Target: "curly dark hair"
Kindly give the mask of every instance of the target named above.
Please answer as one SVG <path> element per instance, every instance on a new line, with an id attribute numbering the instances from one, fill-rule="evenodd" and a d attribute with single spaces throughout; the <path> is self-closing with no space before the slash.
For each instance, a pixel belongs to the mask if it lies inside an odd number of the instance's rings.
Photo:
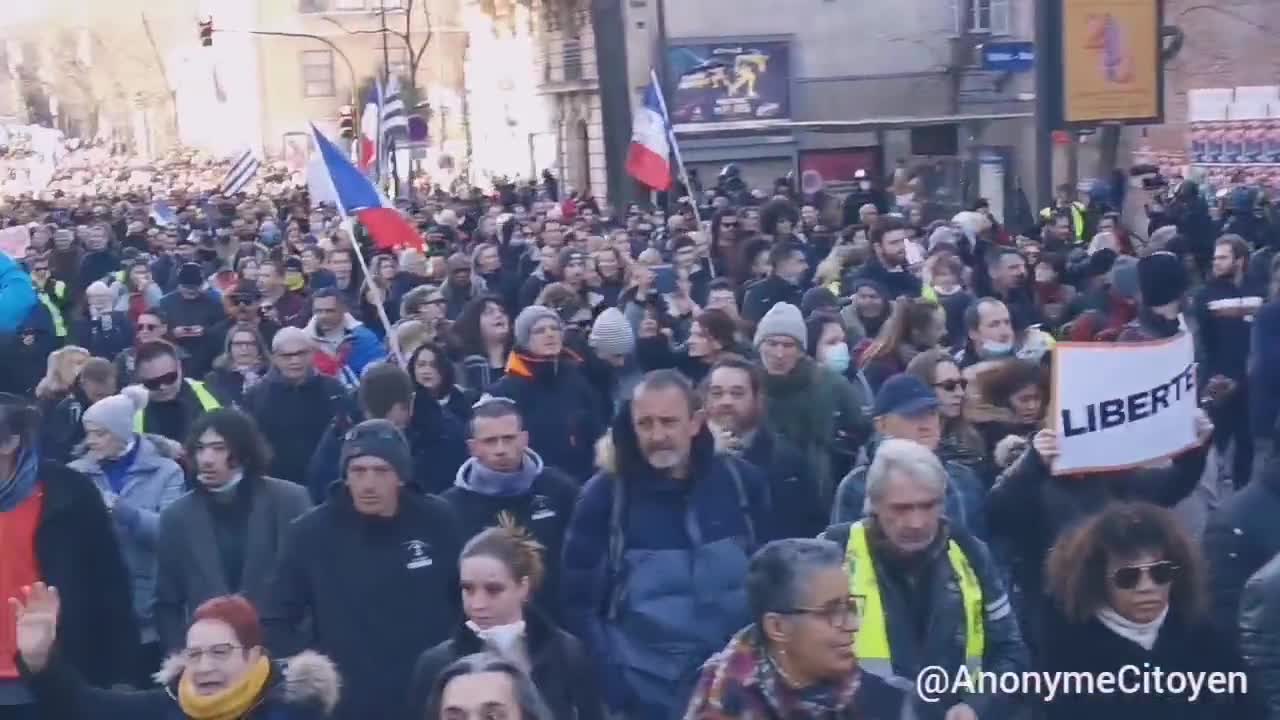
<path id="1" fill-rule="evenodd" d="M 485 294 L 468 301 L 463 307 L 452 327 L 453 337 L 459 356 L 476 355 L 484 356 L 487 352 L 480 328 L 481 317 L 489 305 L 494 305 L 506 312 L 502 298 L 495 294 Z M 508 351 L 511 342 L 508 338 Z"/>
<path id="2" fill-rule="evenodd" d="M 995 366 L 980 375 L 980 395 L 991 404 L 1000 407 L 1010 408 L 1012 396 L 1028 386 L 1035 385 L 1046 402 L 1049 397 L 1049 389 L 1048 385 L 1049 375 L 1039 364 L 1019 359 L 1008 359 L 1000 362 Z"/>
<path id="3" fill-rule="evenodd" d="M 1086 623 L 1098 609 L 1108 604 L 1106 568 L 1108 557 L 1128 558 L 1149 551 L 1179 567 L 1171 589 L 1169 611 L 1188 623 L 1204 618 L 1208 605 L 1206 568 L 1200 550 L 1168 509 L 1144 502 L 1114 502 L 1061 538 L 1051 550 L 1047 560 L 1047 588 L 1052 599 L 1071 622 Z"/>
<path id="4" fill-rule="evenodd" d="M 237 409 L 231 408 L 219 408 L 199 416 L 193 423 L 184 444 L 187 457 L 195 460 L 199 438 L 210 429 L 223 438 L 233 459 L 242 470 L 246 478 L 261 477 L 269 468 L 272 456 L 272 451 L 253 417 Z"/>

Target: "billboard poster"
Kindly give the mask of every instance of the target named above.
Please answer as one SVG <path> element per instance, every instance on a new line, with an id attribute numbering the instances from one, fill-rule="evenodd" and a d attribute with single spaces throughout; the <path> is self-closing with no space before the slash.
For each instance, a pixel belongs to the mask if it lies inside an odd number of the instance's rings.
<path id="1" fill-rule="evenodd" d="M 878 173 L 879 159 L 879 147 L 825 150 L 810 150 L 801 152 L 798 159 L 803 192 L 814 193 L 820 190 L 841 198 L 855 189 L 855 175 L 858 170 L 865 170 L 873 176 Z"/>
<path id="2" fill-rule="evenodd" d="M 669 110 L 674 125 L 772 120 L 787 119 L 790 115 L 790 44 L 784 41 L 730 42 L 672 45 L 668 50 L 672 76 L 678 79 Z"/>
<path id="3" fill-rule="evenodd" d="M 1063 18 L 1064 117 L 1067 123 L 1092 124 L 1107 122 L 1138 123 L 1159 123 L 1163 114 L 1163 73 L 1161 59 L 1161 0 L 1063 0 Z"/>

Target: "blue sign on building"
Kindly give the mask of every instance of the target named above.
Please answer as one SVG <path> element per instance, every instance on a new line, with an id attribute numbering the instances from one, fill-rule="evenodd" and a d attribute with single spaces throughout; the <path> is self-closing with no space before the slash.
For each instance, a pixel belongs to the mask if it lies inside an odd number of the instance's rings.
<path id="1" fill-rule="evenodd" d="M 995 42 L 983 44 L 982 49 L 982 64 L 984 70 L 1016 73 L 1029 72 L 1034 68 L 1035 56 L 1034 44 L 1030 42 Z"/>

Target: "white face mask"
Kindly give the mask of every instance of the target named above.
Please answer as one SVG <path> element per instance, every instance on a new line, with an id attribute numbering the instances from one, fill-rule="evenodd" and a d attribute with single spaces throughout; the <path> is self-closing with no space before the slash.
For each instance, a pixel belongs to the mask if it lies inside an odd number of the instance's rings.
<path id="1" fill-rule="evenodd" d="M 1012 354 L 1014 347 L 1014 342 L 1000 342 L 987 340 L 982 342 L 981 355 L 986 358 L 995 358 L 1004 357 Z"/>
<path id="2" fill-rule="evenodd" d="M 851 363 L 851 358 L 849 349 L 846 344 L 840 344 L 831 346 L 826 350 L 822 359 L 822 364 L 837 373 L 843 375 L 848 369 Z"/>
<path id="3" fill-rule="evenodd" d="M 860 187 L 863 191 L 867 191 L 871 189 L 872 185 L 871 181 L 864 181 L 866 180 L 860 182 Z"/>

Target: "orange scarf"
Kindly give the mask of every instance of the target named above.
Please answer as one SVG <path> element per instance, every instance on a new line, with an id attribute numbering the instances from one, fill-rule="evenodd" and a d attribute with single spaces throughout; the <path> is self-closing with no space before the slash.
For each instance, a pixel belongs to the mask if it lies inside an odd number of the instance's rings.
<path id="1" fill-rule="evenodd" d="M 213 695 L 203 696 L 197 695 L 191 673 L 184 672 L 179 684 L 179 704 L 185 715 L 193 720 L 239 720 L 249 714 L 256 706 L 270 675 L 271 663 L 264 655 L 245 673 L 237 684 Z"/>

